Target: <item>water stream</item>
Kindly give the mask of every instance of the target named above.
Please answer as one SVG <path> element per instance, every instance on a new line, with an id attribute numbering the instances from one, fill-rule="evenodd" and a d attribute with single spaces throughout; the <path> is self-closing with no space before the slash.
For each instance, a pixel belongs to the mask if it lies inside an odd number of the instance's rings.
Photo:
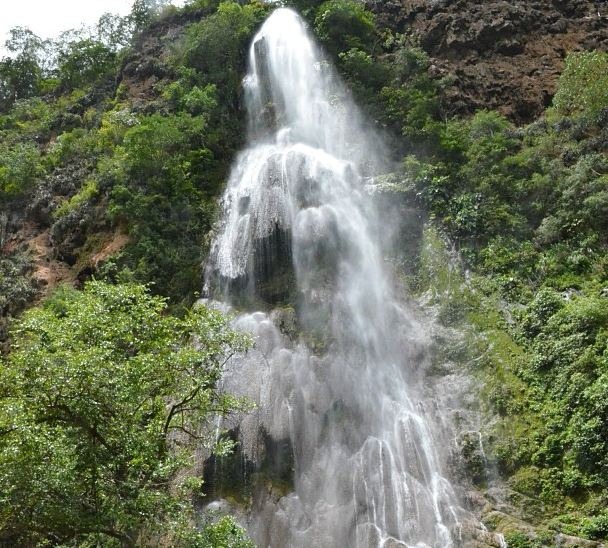
<path id="1" fill-rule="evenodd" d="M 243 454 L 255 464 L 268 459 L 269 446 L 277 453 L 270 460 L 289 476 L 282 491 L 264 484 L 256 489 L 246 525 L 258 546 L 280 548 L 407 546 L 449 547 L 456 544 L 461 513 L 452 487 L 442 471 L 446 456 L 441 431 L 434 426 L 434 405 L 421 388 L 428 335 L 402 302 L 383 260 L 382 244 L 391 224 L 366 190 L 366 180 L 382 162 L 381 140 L 369 129 L 328 63 L 323 60 L 299 15 L 281 7 L 267 19 L 251 45 L 248 73 L 244 81 L 249 117 L 249 145 L 237 158 L 223 200 L 222 218 L 207 267 L 206 290 L 211 297 L 246 311 L 237 318 L 236 326 L 255 334 L 256 348 L 232 362 L 224 378 L 226 389 L 256 401 L 258 411 L 242 417 L 238 430 Z"/>

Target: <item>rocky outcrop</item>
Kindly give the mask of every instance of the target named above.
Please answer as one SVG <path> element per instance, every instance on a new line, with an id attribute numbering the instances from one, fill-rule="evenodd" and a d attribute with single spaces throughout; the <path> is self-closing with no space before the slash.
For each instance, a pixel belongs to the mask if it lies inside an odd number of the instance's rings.
<path id="1" fill-rule="evenodd" d="M 122 85 L 122 91 L 130 99 L 132 111 L 150 113 L 156 112 L 163 106 L 157 103 L 159 96 L 159 90 L 157 84 L 163 80 L 170 79 L 175 76 L 169 60 L 176 45 L 183 36 L 185 28 L 210 13 L 210 9 L 197 9 L 199 10 L 178 11 L 152 23 L 148 28 L 138 36 L 128 54 L 123 61 L 116 81 Z"/>
<path id="2" fill-rule="evenodd" d="M 118 228 L 110 226 L 104 214 L 105 203 L 98 204 L 84 203 L 62 216 L 55 215 L 59 207 L 77 193 L 91 172 L 92 164 L 77 157 L 39 181 L 29 199 L 7 204 L 0 204 L 0 261 L 5 261 L 0 267 L 0 293 L 4 292 L 0 299 L 0 317 L 19 313 L 25 307 L 45 297 L 60 284 L 74 285 L 87 280 L 104 261 L 121 250 L 128 243 L 128 236 Z M 0 323 L 0 341 L 5 337 Z M 22 287 L 27 281 L 31 288 Z M 7 270 L 10 262 L 11 269 Z"/>
<path id="3" fill-rule="evenodd" d="M 577 50 L 608 49 L 608 3 L 604 0 L 489 0 L 481 2 L 477 0 L 366 0 L 369 7 L 376 13 L 379 25 L 401 33 L 413 34 L 432 59 L 431 71 L 437 78 L 445 78 L 448 83 L 445 93 L 444 108 L 447 114 L 466 114 L 482 108 L 499 110 L 516 122 L 529 122 L 540 114 L 550 104 L 566 53 Z"/>

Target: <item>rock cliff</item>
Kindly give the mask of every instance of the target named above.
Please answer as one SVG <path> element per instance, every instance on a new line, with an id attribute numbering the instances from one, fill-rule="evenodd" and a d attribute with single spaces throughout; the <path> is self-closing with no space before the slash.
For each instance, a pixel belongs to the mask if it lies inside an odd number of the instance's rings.
<path id="1" fill-rule="evenodd" d="M 498 110 L 517 122 L 528 122 L 538 116 L 550 104 L 566 53 L 577 50 L 608 49 L 608 3 L 603 0 L 488 0 L 366 0 L 370 9 L 376 13 L 380 27 L 387 27 L 397 32 L 412 34 L 431 57 L 433 73 L 449 82 L 445 95 L 444 108 L 447 114 L 467 114 L 481 108 Z"/>

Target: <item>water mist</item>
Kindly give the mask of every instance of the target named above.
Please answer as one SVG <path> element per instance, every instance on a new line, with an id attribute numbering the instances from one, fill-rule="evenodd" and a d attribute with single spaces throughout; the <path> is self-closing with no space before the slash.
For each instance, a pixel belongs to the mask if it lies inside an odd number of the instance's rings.
<path id="1" fill-rule="evenodd" d="M 432 402 L 424 401 L 418 371 L 425 359 L 426 334 L 398 297 L 382 258 L 381 237 L 386 224 L 365 187 L 366 179 L 380 164 L 381 147 L 328 65 L 319 54 L 300 17 L 289 9 L 279 8 L 267 19 L 251 45 L 248 73 L 244 81 L 249 118 L 249 147 L 237 157 L 223 200 L 222 218 L 207 267 L 206 290 L 210 296 L 243 310 L 273 309 L 273 313 L 244 313 L 235 320 L 238 328 L 254 333 L 256 349 L 232 361 L 223 379 L 227 390 L 257 402 L 257 411 L 242 417 L 238 431 L 244 457 L 259 464 L 268 448 L 260 438 L 274 440 L 287 448 L 292 485 L 281 493 L 260 485 L 255 491 L 246 526 L 259 547 L 293 547 L 452 546 L 459 529 L 460 512 L 453 489 L 443 474 L 442 440 L 430 417 Z M 289 323 L 292 336 L 284 334 Z M 288 314 L 294 307 L 296 319 Z"/>

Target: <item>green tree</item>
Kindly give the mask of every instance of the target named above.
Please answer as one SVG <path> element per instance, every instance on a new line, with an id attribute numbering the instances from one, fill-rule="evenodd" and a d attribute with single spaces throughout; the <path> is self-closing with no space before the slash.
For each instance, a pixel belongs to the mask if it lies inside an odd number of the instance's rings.
<path id="1" fill-rule="evenodd" d="M 0 62 L 0 110 L 7 110 L 15 101 L 33 96 L 38 93 L 43 73 L 41 54 L 45 46 L 45 42 L 27 28 L 21 27 L 15 27 L 9 31 L 9 37 L 5 43 L 6 50 L 10 52 L 11 56 L 3 58 Z"/>
<path id="2" fill-rule="evenodd" d="M 225 317 L 216 311 L 200 306 L 188 311 L 181 319 L 167 313 L 166 299 L 149 295 L 145 287 L 133 284 L 115 286 L 91 281 L 83 291 L 62 290 L 43 306 L 26 312 L 13 331 L 13 350 L 0 366 L 0 538 L 21 545 L 39 544 L 133 546 L 145 535 L 189 539 L 196 545 L 197 534 L 183 522 L 190 506 L 187 494 L 201 485 L 195 478 L 177 482 L 175 472 L 190 462 L 193 443 L 208 443 L 204 425 L 218 415 L 223 415 L 245 404 L 217 390 L 223 363 L 235 352 L 246 349 L 249 339 L 231 330 Z M 179 545 L 190 545 L 185 539 Z"/>
<path id="3" fill-rule="evenodd" d="M 30 97 L 34 95 L 38 92 L 38 88 L 40 75 L 40 69 L 35 60 L 28 58 L 19 57 L 15 58 L 4 58 L 0 63 L 0 109 L 5 111 L 17 100 Z"/>
<path id="4" fill-rule="evenodd" d="M 132 25 L 128 17 L 121 17 L 117 15 L 109 13 L 105 13 L 98 19 L 96 38 L 113 52 L 129 45 L 132 35 L 133 30 Z"/>
<path id="5" fill-rule="evenodd" d="M 114 52 L 101 42 L 88 38 L 74 40 L 65 44 L 59 52 L 57 61 L 58 65 L 57 72 L 63 86 L 69 88 L 73 88 L 92 83 L 109 72 L 114 65 L 115 57 Z"/>
<path id="6" fill-rule="evenodd" d="M 150 24 L 154 19 L 160 15 L 164 7 L 168 5 L 168 0 L 135 0 L 133 4 L 131 12 L 128 17 L 135 31 L 141 30 Z"/>

